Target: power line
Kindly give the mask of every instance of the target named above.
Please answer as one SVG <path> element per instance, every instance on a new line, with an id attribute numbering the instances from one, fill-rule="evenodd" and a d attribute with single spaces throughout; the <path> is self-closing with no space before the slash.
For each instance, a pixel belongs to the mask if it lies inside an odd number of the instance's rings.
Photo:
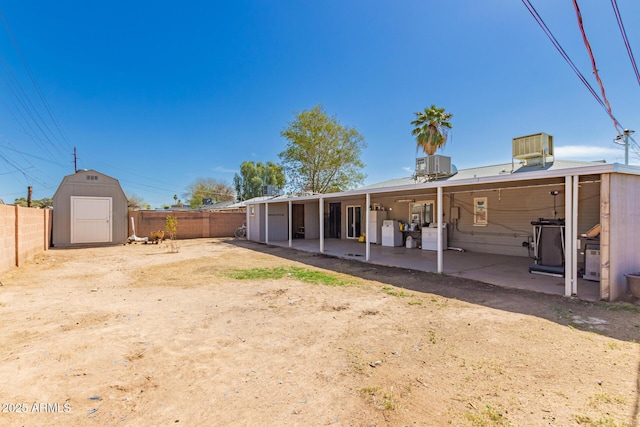
<path id="1" fill-rule="evenodd" d="M 60 127 L 53 113 L 50 108 L 48 103 L 38 84 L 36 79 L 17 42 L 14 36 L 2 11 L 0 9 L 0 17 L 2 20 L 8 33 L 14 47 L 39 97 L 52 122 L 55 126 L 62 138 L 68 145 L 65 149 L 53 132 L 48 127 L 44 121 L 43 122 L 62 150 L 70 149 L 71 147 L 64 133 Z"/>
<path id="2" fill-rule="evenodd" d="M 607 98 L 603 83 L 600 77 L 591 46 L 588 40 L 584 27 L 581 12 L 577 2 L 577 0 L 573 0 L 574 8 L 576 12 L 578 23 L 584 43 L 590 58 L 592 66 L 593 72 L 600 87 L 602 95 L 602 98 L 606 106 L 607 113 L 613 120 L 614 126 L 618 134 L 622 134 L 622 129 L 614 118 L 610 104 Z"/>
<path id="3" fill-rule="evenodd" d="M 607 114 L 613 121 L 616 126 L 623 127 L 618 121 L 609 111 L 606 105 L 585 78 L 580 72 L 556 39 L 533 6 L 531 4 L 529 0 L 522 0 L 523 3 L 550 40 L 554 46 L 576 74 L 581 81 L 597 101 L 603 108 Z"/>
<path id="4" fill-rule="evenodd" d="M 637 79 L 640 85 L 640 74 L 637 67 L 633 53 L 630 46 L 622 20 L 620 14 L 617 4 L 616 0 L 611 0 L 612 6 L 614 10 L 620 31 L 628 53 L 629 57 Z"/>

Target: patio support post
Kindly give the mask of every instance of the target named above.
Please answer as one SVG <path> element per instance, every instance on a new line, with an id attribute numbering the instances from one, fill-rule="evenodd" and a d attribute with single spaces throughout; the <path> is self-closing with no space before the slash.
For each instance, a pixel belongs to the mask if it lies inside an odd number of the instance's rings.
<path id="1" fill-rule="evenodd" d="M 366 193 L 366 198 L 365 209 L 366 213 L 365 228 L 366 231 L 365 235 L 366 239 L 365 250 L 365 260 L 370 262 L 370 232 L 369 234 L 370 226 L 370 217 L 369 206 L 371 206 L 370 193 Z"/>
<path id="2" fill-rule="evenodd" d="M 288 246 L 292 248 L 292 239 L 293 235 L 292 224 L 292 200 L 288 201 L 288 225 L 289 233 Z"/>
<path id="3" fill-rule="evenodd" d="M 265 203 L 265 243 L 268 244 L 269 242 L 269 212 L 268 203 Z"/>
<path id="4" fill-rule="evenodd" d="M 564 247 L 565 257 L 564 266 L 565 270 L 564 274 L 565 284 L 564 296 L 571 296 L 573 287 L 573 259 L 575 256 L 575 252 L 574 245 L 575 237 L 573 233 L 574 226 L 573 221 L 573 196 L 572 176 L 565 176 L 565 210 Z"/>
<path id="5" fill-rule="evenodd" d="M 573 214 L 573 230 L 572 230 L 574 245 L 574 252 L 572 268 L 571 267 L 573 285 L 572 292 L 573 295 L 577 295 L 578 279 L 577 275 L 578 265 L 578 258 L 577 254 L 578 246 L 578 224 L 579 180 L 579 176 L 573 176 L 573 191 L 572 195 L 573 207 L 572 206 Z"/>
<path id="6" fill-rule="evenodd" d="M 437 189 L 437 230 L 438 228 L 437 237 L 437 272 L 442 275 L 443 269 L 443 237 L 442 232 L 443 210 L 443 191 L 441 185 Z"/>
<path id="7" fill-rule="evenodd" d="M 319 235 L 320 249 L 320 253 L 324 253 L 324 201 L 322 195 L 319 198 Z"/>
<path id="8" fill-rule="evenodd" d="M 247 207 L 246 210 L 245 215 L 246 233 L 246 238 L 247 240 L 251 240 L 252 234 L 250 218 L 250 207 Z"/>

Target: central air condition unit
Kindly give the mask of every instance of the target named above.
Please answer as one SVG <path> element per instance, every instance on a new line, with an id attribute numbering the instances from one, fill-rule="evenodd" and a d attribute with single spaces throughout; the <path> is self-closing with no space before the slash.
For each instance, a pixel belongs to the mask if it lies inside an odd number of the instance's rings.
<path id="1" fill-rule="evenodd" d="M 264 185 L 263 188 L 263 196 L 277 196 L 279 192 L 278 187 L 275 185 Z"/>
<path id="2" fill-rule="evenodd" d="M 446 156 L 436 155 L 418 158 L 416 160 L 416 176 L 451 176 L 452 174 L 451 158 Z"/>
<path id="3" fill-rule="evenodd" d="M 545 133 L 536 134 L 513 138 L 512 143 L 512 148 L 513 158 L 524 161 L 535 158 L 545 158 L 548 156 L 553 156 L 553 136 Z"/>

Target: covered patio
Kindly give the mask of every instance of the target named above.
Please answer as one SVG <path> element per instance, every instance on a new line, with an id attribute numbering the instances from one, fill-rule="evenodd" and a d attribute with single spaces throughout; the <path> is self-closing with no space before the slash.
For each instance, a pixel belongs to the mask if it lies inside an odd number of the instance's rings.
<path id="1" fill-rule="evenodd" d="M 534 261 L 527 257 L 501 255 L 473 252 L 461 252 L 447 249 L 443 253 L 444 263 L 443 274 L 451 276 L 475 280 L 507 288 L 522 289 L 548 294 L 564 295 L 565 287 L 565 278 L 529 273 L 528 268 Z M 366 262 L 366 244 L 356 240 L 342 239 L 324 239 L 324 254 L 341 258 L 353 259 L 372 264 L 397 267 L 429 272 L 436 272 L 438 267 L 438 252 L 402 247 L 387 247 L 379 245 L 370 245 L 370 259 Z M 587 301 L 598 301 L 600 297 L 600 283 L 579 278 L 577 282 L 577 298 Z M 292 249 L 320 253 L 320 239 L 297 239 L 292 241 Z M 271 245 L 289 247 L 289 240 L 269 241 Z"/>

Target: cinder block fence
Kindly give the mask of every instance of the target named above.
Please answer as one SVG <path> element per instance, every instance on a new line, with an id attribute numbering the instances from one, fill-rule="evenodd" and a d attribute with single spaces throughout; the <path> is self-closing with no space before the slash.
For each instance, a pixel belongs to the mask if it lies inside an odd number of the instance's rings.
<path id="1" fill-rule="evenodd" d="M 201 212 L 179 211 L 170 212 L 148 211 L 129 211 L 129 237 L 132 233 L 130 217 L 134 218 L 136 236 L 141 237 L 148 237 L 152 231 L 165 230 L 166 216 L 172 216 L 178 218 L 177 237 L 179 239 L 206 238 L 211 237 L 232 237 L 234 230 L 245 222 L 247 215 L 243 212 Z"/>
<path id="2" fill-rule="evenodd" d="M 52 210 L 20 207 L 16 205 L 0 205 L 0 273 L 4 273 L 14 267 L 22 265 L 36 255 L 49 249 L 51 236 L 51 226 Z"/>

